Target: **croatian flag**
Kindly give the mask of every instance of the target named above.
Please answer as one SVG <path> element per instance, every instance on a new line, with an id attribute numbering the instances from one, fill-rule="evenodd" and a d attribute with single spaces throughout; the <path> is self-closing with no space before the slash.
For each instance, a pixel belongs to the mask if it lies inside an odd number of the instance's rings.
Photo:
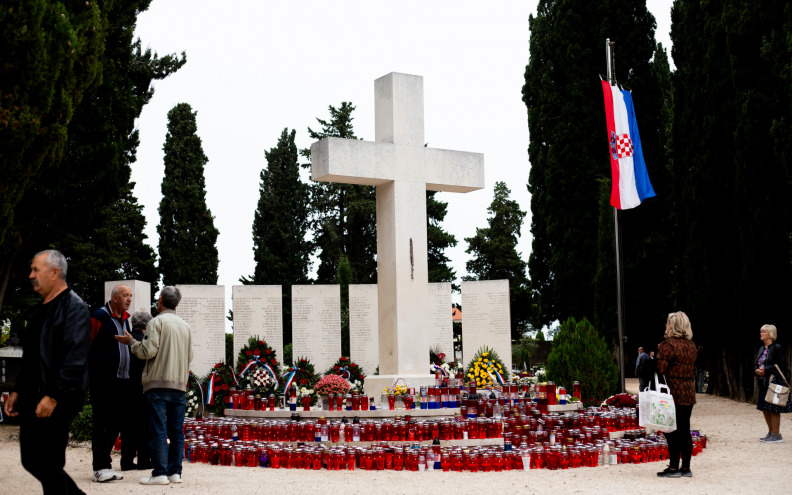
<path id="1" fill-rule="evenodd" d="M 605 105 L 612 174 L 611 205 L 619 209 L 630 209 L 639 205 L 645 199 L 656 195 L 651 185 L 644 160 L 632 98 L 630 92 L 619 88 L 603 80 L 602 85 Z"/>

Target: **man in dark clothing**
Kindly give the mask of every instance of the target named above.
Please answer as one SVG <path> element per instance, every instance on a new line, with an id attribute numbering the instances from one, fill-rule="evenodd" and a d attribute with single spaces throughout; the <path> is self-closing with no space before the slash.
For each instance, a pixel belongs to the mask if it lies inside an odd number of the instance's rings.
<path id="1" fill-rule="evenodd" d="M 642 391 L 648 386 L 649 382 L 648 374 L 651 366 L 650 363 L 651 359 L 649 355 L 645 352 L 643 347 L 639 347 L 638 350 L 639 354 L 636 363 L 636 368 L 635 373 L 639 380 L 639 390 Z"/>
<path id="2" fill-rule="evenodd" d="M 67 261 L 59 251 L 49 250 L 38 253 L 33 259 L 29 277 L 34 290 L 45 299 L 30 317 L 23 339 L 22 368 L 13 390 L 3 408 L 8 417 L 20 417 L 20 453 L 23 467 L 41 482 L 44 494 L 84 494 L 65 471 L 65 453 L 71 422 L 82 407 L 86 385 L 86 366 L 90 337 L 89 312 L 83 301 L 66 284 Z"/>
<path id="3" fill-rule="evenodd" d="M 149 426 L 147 406 L 142 387 L 142 374 L 146 361 L 130 354 L 130 391 L 127 409 L 124 421 L 121 427 L 121 470 L 135 469 L 146 470 L 151 469 L 148 428 Z M 150 312 L 138 311 L 131 316 L 132 336 L 140 342 L 144 339 L 147 324 L 152 318 Z M 134 459 L 137 455 L 137 464 L 134 463 Z"/>
<path id="4" fill-rule="evenodd" d="M 128 311 L 132 298 L 131 288 L 120 283 L 113 288 L 110 301 L 91 315 L 91 343 L 89 355 L 89 384 L 93 415 L 92 443 L 94 482 L 104 482 L 123 479 L 123 476 L 112 469 L 111 452 L 120 432 L 124 412 L 128 410 L 128 402 L 130 395 L 130 356 L 128 347 L 117 342 L 114 335 L 124 335 L 124 331 L 131 331 Z"/>

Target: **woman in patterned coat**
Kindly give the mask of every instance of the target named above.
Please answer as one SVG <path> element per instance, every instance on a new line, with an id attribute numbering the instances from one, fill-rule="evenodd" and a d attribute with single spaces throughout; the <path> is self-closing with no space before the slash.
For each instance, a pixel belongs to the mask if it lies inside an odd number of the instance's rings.
<path id="1" fill-rule="evenodd" d="M 697 348 L 692 340 L 692 331 L 690 321 L 684 312 L 669 313 L 664 336 L 666 340 L 658 345 L 657 358 L 657 372 L 664 375 L 675 404 L 676 412 L 677 429 L 673 432 L 665 434 L 667 440 L 669 455 L 669 467 L 658 473 L 658 477 L 691 477 L 690 462 L 692 451 L 692 440 L 690 430 L 690 420 L 693 406 L 696 402 L 695 391 L 695 364 L 697 356 Z"/>

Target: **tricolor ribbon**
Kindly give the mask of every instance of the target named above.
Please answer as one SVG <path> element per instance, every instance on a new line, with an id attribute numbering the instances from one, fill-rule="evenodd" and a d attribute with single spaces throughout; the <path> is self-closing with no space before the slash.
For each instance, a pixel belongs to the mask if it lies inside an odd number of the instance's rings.
<path id="1" fill-rule="evenodd" d="M 239 373 L 239 377 L 241 377 L 256 363 L 262 366 L 271 376 L 275 383 L 276 390 L 279 386 L 279 381 L 277 378 L 277 376 L 269 365 L 261 361 L 258 356 L 254 356 L 253 360 L 249 361 L 245 366 Z"/>
<path id="2" fill-rule="evenodd" d="M 501 385 L 502 387 L 505 383 L 505 381 L 502 375 L 496 370 L 494 370 L 494 377 L 492 372 L 487 371 L 493 383 L 497 383 Z"/>
<path id="3" fill-rule="evenodd" d="M 301 369 L 297 367 L 293 367 L 290 371 L 289 375 L 286 376 L 285 380 L 284 389 L 284 393 L 287 391 L 292 384 L 296 378 L 296 373 Z"/>
<path id="4" fill-rule="evenodd" d="M 214 405 L 214 401 L 213 397 L 214 393 L 214 379 L 216 375 L 216 371 L 212 371 L 209 377 L 207 393 L 207 398 L 206 405 Z"/>
<path id="5" fill-rule="evenodd" d="M 449 375 L 449 373 L 444 369 L 440 366 L 436 365 L 432 365 L 434 366 L 434 371 L 440 371 L 443 375 L 443 376 L 447 378 Z"/>
<path id="6" fill-rule="evenodd" d="M 228 366 L 229 370 L 232 377 L 238 389 L 240 389 L 242 388 L 238 380 L 237 381 L 237 377 L 233 370 L 233 369 L 229 364 Z"/>
<path id="7" fill-rule="evenodd" d="M 339 375 L 343 377 L 348 380 L 350 379 L 351 375 L 350 371 L 349 371 L 347 366 L 339 368 Z"/>

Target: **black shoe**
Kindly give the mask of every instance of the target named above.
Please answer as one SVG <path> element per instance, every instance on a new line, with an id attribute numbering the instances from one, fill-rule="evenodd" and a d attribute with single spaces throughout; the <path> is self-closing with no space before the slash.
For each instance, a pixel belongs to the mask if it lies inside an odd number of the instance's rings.
<path id="1" fill-rule="evenodd" d="M 121 470 L 124 471 L 135 470 L 139 469 L 137 464 L 133 463 L 129 464 L 122 464 L 121 466 Z"/>
<path id="2" fill-rule="evenodd" d="M 682 474 L 679 470 L 667 468 L 664 471 L 656 473 L 658 477 L 671 478 L 678 478 L 682 476 Z"/>
<path id="3" fill-rule="evenodd" d="M 149 470 L 153 469 L 153 465 L 151 463 L 147 462 L 148 463 L 138 463 L 135 469 L 140 470 Z"/>
<path id="4" fill-rule="evenodd" d="M 686 477 L 691 477 L 693 476 L 691 470 L 688 468 L 683 468 L 680 470 L 681 476 Z"/>

